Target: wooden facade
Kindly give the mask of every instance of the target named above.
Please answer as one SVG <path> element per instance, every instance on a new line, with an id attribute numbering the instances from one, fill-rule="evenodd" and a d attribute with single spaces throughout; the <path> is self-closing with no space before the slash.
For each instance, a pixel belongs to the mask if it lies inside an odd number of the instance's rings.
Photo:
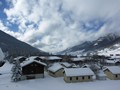
<path id="1" fill-rule="evenodd" d="M 28 79 L 40 78 L 44 78 L 44 65 L 36 62 L 34 61 L 22 67 L 22 75 L 21 80 Z"/>

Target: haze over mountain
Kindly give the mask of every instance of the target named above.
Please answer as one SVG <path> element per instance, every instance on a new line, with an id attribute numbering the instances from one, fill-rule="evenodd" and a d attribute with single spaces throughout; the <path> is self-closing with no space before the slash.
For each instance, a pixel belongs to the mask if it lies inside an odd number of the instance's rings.
<path id="1" fill-rule="evenodd" d="M 115 34 L 109 34 L 103 37 L 98 38 L 97 40 L 91 41 L 86 41 L 81 44 L 74 46 L 65 50 L 59 53 L 64 54 L 66 53 L 71 54 L 80 54 L 90 52 L 94 52 L 105 49 L 106 48 L 110 48 L 115 49 L 114 45 L 116 44 L 120 44 L 120 36 Z M 118 47 L 116 48 L 120 48 L 120 46 Z"/>
<path id="2" fill-rule="evenodd" d="M 14 55 L 12 56 L 21 55 L 43 55 L 48 54 L 38 49 L 36 49 L 36 48 L 29 45 L 21 41 L 20 41 L 17 39 L 7 34 L 0 30 L 0 47 L 3 51 L 4 52 L 8 52 L 9 55 Z"/>

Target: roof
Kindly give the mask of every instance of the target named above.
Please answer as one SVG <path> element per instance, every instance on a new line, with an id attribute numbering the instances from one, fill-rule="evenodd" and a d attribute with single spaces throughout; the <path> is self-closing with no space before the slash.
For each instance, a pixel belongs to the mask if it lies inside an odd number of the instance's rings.
<path id="1" fill-rule="evenodd" d="M 39 63 L 37 64 L 41 64 L 45 66 L 46 66 L 46 64 L 42 62 L 34 60 L 35 59 L 29 58 L 31 59 L 28 59 L 22 63 L 21 62 L 21 67 L 27 66 L 28 65 L 34 62 Z"/>
<path id="2" fill-rule="evenodd" d="M 114 64 L 118 62 L 120 62 L 117 58 L 116 60 L 106 60 L 106 63 L 109 63 Z"/>
<path id="3" fill-rule="evenodd" d="M 110 67 L 106 67 L 105 71 L 107 69 L 113 73 L 114 74 L 120 74 L 120 67 L 116 66 L 108 66 Z"/>
<path id="4" fill-rule="evenodd" d="M 22 58 L 27 58 L 24 56 L 20 56 L 15 58 L 14 59 L 14 60 L 18 60 Z"/>
<path id="5" fill-rule="evenodd" d="M 41 58 L 38 56 L 31 56 L 28 58 L 26 59 L 34 59 L 35 60 L 37 58 Z"/>
<path id="6" fill-rule="evenodd" d="M 76 58 L 72 58 L 72 61 L 84 61 L 85 58 L 78 57 Z"/>
<path id="7" fill-rule="evenodd" d="M 50 67 L 47 69 L 52 72 L 56 72 L 61 69 L 63 68 L 59 63 L 55 63 Z"/>
<path id="8" fill-rule="evenodd" d="M 62 59 L 62 58 L 55 56 L 50 56 L 46 58 L 48 59 L 46 60 L 58 60 Z"/>
<path id="9" fill-rule="evenodd" d="M 89 68 L 66 68 L 65 71 L 66 76 L 83 76 L 94 75 L 93 71 Z"/>
<path id="10" fill-rule="evenodd" d="M 60 64 L 66 67 L 71 67 L 73 65 L 67 62 L 64 62 Z"/>

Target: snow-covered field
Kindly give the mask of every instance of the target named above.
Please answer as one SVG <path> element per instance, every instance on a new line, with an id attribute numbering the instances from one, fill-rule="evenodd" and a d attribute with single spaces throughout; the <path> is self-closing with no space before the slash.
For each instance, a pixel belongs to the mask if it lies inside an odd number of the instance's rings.
<path id="1" fill-rule="evenodd" d="M 18 83 L 11 82 L 10 78 L 11 76 L 10 72 L 11 66 L 11 65 L 7 63 L 2 67 L 0 69 L 0 73 L 2 73 L 2 75 L 0 75 L 0 90 L 120 90 L 120 80 L 105 80 L 99 81 L 97 80 L 92 82 L 88 82 L 74 83 L 65 83 L 63 79 L 64 78 L 54 78 L 50 76 L 46 73 L 45 74 L 45 78 L 41 79 L 42 78 L 38 79 L 28 80 L 22 81 L 16 82 Z"/>

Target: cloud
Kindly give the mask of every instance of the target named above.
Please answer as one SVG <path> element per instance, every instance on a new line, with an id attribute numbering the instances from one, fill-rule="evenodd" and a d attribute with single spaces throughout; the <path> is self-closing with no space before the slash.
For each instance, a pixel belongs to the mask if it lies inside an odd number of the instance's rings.
<path id="1" fill-rule="evenodd" d="M 30 0 L 32 1 L 26 0 L 8 0 L 9 5 L 10 3 L 10 8 L 4 10 L 7 16 L 7 20 L 12 23 L 18 25 L 18 29 L 20 29 L 16 33 L 12 31 L 10 32 L 11 35 L 16 36 L 16 34 L 18 39 L 26 42 L 40 49 L 50 52 L 55 52 L 60 51 L 75 45 L 83 42 L 87 40 L 93 40 L 107 33 L 114 32 L 119 32 L 120 16 L 119 17 L 120 11 L 120 0 L 115 0 L 117 1 L 111 0 L 48 0 Z M 11 34 L 11 32 L 13 32 L 13 34 Z"/>
<path id="2" fill-rule="evenodd" d="M 0 5 L 1 7 L 2 3 L 0 0 Z"/>

